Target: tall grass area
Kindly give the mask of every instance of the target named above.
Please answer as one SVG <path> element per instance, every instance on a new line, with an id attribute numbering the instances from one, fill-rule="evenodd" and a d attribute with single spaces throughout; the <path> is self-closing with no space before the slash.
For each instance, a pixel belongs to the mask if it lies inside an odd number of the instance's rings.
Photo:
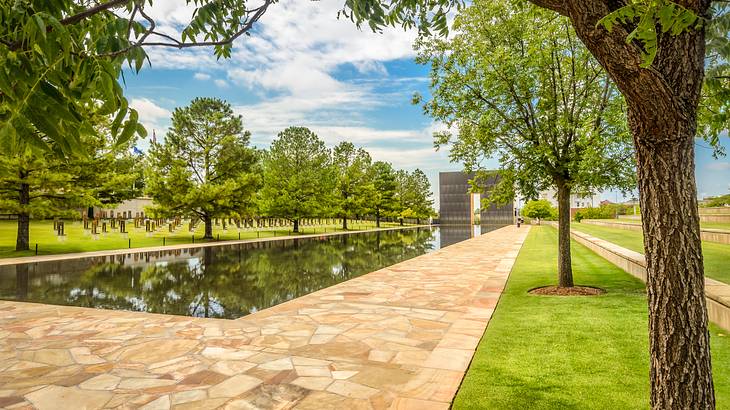
<path id="1" fill-rule="evenodd" d="M 166 226 L 153 233 L 145 233 L 145 227 L 135 228 L 131 219 L 127 224 L 127 235 L 120 234 L 117 230 L 103 234 L 99 225 L 99 233 L 95 239 L 88 230 L 84 230 L 82 221 L 66 221 L 65 226 L 66 237 L 62 240 L 54 234 L 52 221 L 30 221 L 30 251 L 15 252 L 17 232 L 17 221 L 0 221 L 0 258 L 30 256 L 35 254 L 35 245 L 38 244 L 38 255 L 121 249 L 146 247 L 181 244 L 189 244 L 193 242 L 193 233 L 189 232 L 186 225 L 178 228 L 176 232 L 170 233 Z M 280 228 L 240 229 L 240 240 L 292 235 L 290 227 L 278 227 Z M 224 231 L 221 226 L 214 226 L 213 235 L 216 240 L 239 240 L 239 232 L 235 226 L 231 227 Z M 340 231 L 341 225 L 300 226 L 300 234 L 330 233 Z M 375 222 L 354 223 L 348 220 L 350 230 L 375 229 Z M 195 230 L 195 243 L 202 242 L 203 226 L 201 223 Z M 381 222 L 381 227 L 395 227 L 399 224 Z"/>
<path id="2" fill-rule="evenodd" d="M 610 227 L 595 225 L 576 223 L 572 223 L 571 228 L 611 242 L 623 247 L 640 253 L 644 253 L 643 242 L 643 235 L 641 231 L 629 231 Z M 702 245 L 703 249 L 705 272 L 706 276 L 722 282 L 730 284 L 730 245 L 703 241 Z"/>
<path id="3" fill-rule="evenodd" d="M 552 226 L 533 227 L 512 270 L 509 280 L 453 405 L 453 409 L 647 409 L 649 402 L 649 369 L 646 296 L 643 283 L 617 268 L 583 246 L 574 243 L 572 248 L 574 273 L 577 284 L 601 287 L 608 292 L 601 296 L 575 297 L 534 296 L 527 293 L 531 288 L 557 283 L 557 232 Z M 713 366 L 718 408 L 730 409 L 730 335 L 712 326 L 712 340 Z"/>

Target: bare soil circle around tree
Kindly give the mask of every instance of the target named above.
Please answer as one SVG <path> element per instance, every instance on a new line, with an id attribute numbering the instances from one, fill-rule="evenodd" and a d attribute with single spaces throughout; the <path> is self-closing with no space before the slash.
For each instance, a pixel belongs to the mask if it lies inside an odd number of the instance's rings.
<path id="1" fill-rule="evenodd" d="M 598 296 L 606 293 L 606 291 L 601 288 L 586 286 L 560 287 L 552 285 L 554 286 L 546 286 L 534 288 L 529 290 L 528 293 L 533 295 L 554 296 Z"/>

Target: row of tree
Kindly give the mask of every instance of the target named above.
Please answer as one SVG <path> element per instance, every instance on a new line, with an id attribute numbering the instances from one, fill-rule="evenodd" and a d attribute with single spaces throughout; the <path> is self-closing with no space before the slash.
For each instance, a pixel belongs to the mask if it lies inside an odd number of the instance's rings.
<path id="1" fill-rule="evenodd" d="M 268 150 L 258 150 L 250 146 L 250 133 L 244 129 L 241 117 L 234 114 L 228 102 L 213 98 L 197 98 L 186 107 L 175 109 L 172 118 L 172 125 L 162 144 L 153 143 L 146 169 L 147 192 L 155 201 L 154 213 L 159 216 L 195 215 L 205 223 L 205 238 L 212 238 L 212 218 L 235 216 L 242 217 L 267 216 L 287 219 L 293 223 L 293 231 L 298 233 L 300 220 L 304 218 L 336 216 L 342 219 L 342 228 L 347 230 L 347 219 L 368 215 L 374 216 L 378 227 L 382 217 L 423 219 L 435 215 L 429 180 L 421 170 L 410 172 L 394 169 L 389 162 L 373 161 L 368 151 L 343 141 L 330 150 L 315 133 L 305 127 L 290 127 L 278 134 Z"/>
<path id="2" fill-rule="evenodd" d="M 378 227 L 382 218 L 402 218 L 424 219 L 435 215 L 430 184 L 423 171 L 395 170 L 390 163 L 372 160 L 368 152 L 345 141 L 330 150 L 319 137 L 307 128 L 291 127 L 280 133 L 268 150 L 258 150 L 250 146 L 250 133 L 244 130 L 241 116 L 234 115 L 229 103 L 213 98 L 197 98 L 187 107 L 175 109 L 171 126 L 162 143 L 153 142 L 148 157 L 134 148 L 134 137 L 119 147 L 112 139 L 108 122 L 98 121 L 99 137 L 91 135 L 84 140 L 88 152 L 84 155 L 68 157 L 57 152 L 27 145 L 15 154 L 0 153 L 0 213 L 18 216 L 17 250 L 28 250 L 30 241 L 30 218 L 70 217 L 78 214 L 78 209 L 110 206 L 145 193 L 153 198 L 155 205 L 151 211 L 157 217 L 195 217 L 205 224 L 205 238 L 212 238 L 212 219 L 228 217 L 276 217 L 293 221 L 293 231 L 298 233 L 301 218 L 332 217 L 342 218 L 342 228 L 347 229 L 348 218 L 374 216 Z"/>

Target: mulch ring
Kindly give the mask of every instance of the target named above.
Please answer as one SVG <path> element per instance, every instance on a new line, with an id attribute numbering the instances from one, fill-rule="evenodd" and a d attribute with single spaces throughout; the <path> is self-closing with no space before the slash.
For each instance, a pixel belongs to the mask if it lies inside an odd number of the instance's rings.
<path id="1" fill-rule="evenodd" d="M 553 286 L 546 286 L 542 287 L 534 288 L 527 292 L 534 295 L 561 296 L 594 296 L 606 293 L 606 291 L 602 289 L 594 287 L 584 286 L 563 287 Z"/>

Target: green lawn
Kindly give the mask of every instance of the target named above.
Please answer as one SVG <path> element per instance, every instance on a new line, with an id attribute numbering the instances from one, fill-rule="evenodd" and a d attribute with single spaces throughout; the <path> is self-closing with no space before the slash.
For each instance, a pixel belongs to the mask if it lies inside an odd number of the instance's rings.
<path id="1" fill-rule="evenodd" d="M 701 222 L 700 224 L 702 228 L 717 229 L 730 230 L 730 223 L 706 222 Z M 622 223 L 637 224 L 641 224 L 641 219 L 610 219 L 604 221 L 609 222 Z"/>
<path id="2" fill-rule="evenodd" d="M 163 245 L 163 237 L 166 245 L 191 243 L 193 234 L 188 231 L 186 224 L 173 233 L 168 232 L 167 226 L 151 234 L 146 233 L 144 226 L 135 230 L 133 222 L 128 221 L 127 226 L 128 235 L 121 234 L 117 231 L 104 234 L 99 234 L 97 239 L 93 238 L 89 230 L 84 230 L 82 221 L 64 223 L 66 237 L 62 240 L 54 234 L 52 221 L 32 221 L 30 231 L 30 251 L 16 252 L 15 247 L 17 231 L 17 221 L 0 221 L 0 258 L 35 255 L 35 244 L 38 244 L 38 255 L 119 249 L 129 248 L 131 239 L 131 248 L 158 246 Z M 241 229 L 240 234 L 240 239 L 291 235 L 290 228 L 284 227 L 279 229 L 269 228 L 263 228 L 258 231 L 254 229 Z M 213 235 L 221 240 L 239 240 L 239 232 L 235 226 L 224 231 L 221 226 L 214 226 Z M 325 226 L 300 226 L 300 234 L 308 234 L 341 231 L 339 225 L 329 225 Z M 349 222 L 350 230 L 371 229 L 375 227 L 374 221 L 362 224 Z M 195 242 L 202 242 L 203 226 L 199 225 L 196 230 L 195 237 Z M 381 223 L 381 227 L 395 227 L 398 223 Z"/>
<path id="3" fill-rule="evenodd" d="M 647 409 L 649 400 L 647 305 L 643 283 L 617 268 L 583 246 L 573 243 L 574 272 L 577 283 L 602 287 L 608 292 L 599 297 L 552 297 L 528 295 L 530 288 L 556 283 L 557 234 L 553 227 L 533 227 L 513 268 L 507 285 L 453 405 L 455 409 Z M 714 374 L 718 408 L 730 409 L 730 335 L 713 326 L 711 330 Z"/>
<path id="4" fill-rule="evenodd" d="M 576 223 L 572 223 L 572 228 L 589 234 L 596 237 L 609 241 L 626 248 L 638 252 L 643 253 L 643 236 L 641 231 L 631 231 L 604 226 Z M 703 242 L 703 252 L 705 264 L 705 272 L 706 276 L 722 282 L 730 284 L 730 265 L 728 261 L 730 258 L 730 245 L 710 242 Z"/>

